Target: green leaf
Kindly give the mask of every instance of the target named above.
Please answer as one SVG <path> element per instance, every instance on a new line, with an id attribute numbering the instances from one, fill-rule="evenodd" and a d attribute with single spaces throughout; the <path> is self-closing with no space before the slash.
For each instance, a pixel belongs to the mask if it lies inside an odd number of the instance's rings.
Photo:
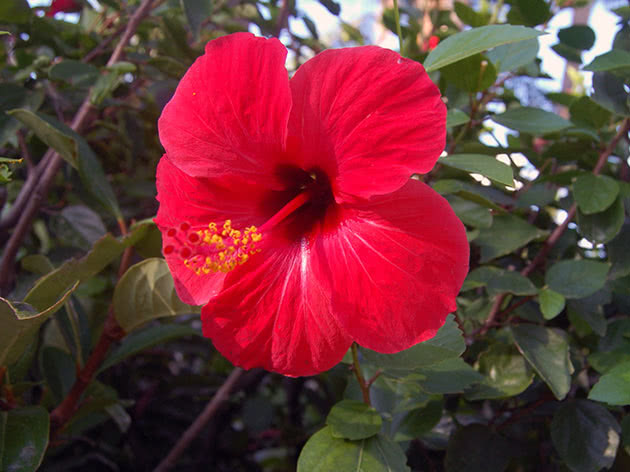
<path id="1" fill-rule="evenodd" d="M 573 184 L 573 194 L 578 207 L 583 214 L 588 215 L 601 212 L 611 206 L 619 194 L 619 186 L 615 180 L 610 177 L 590 174 L 586 174 L 578 177 Z"/>
<path id="2" fill-rule="evenodd" d="M 630 109 L 628 106 L 628 93 L 625 88 L 624 80 L 608 72 L 594 72 L 592 80 L 594 92 L 591 96 L 593 100 L 603 107 L 612 112 L 624 116 L 630 116 Z"/>
<path id="3" fill-rule="evenodd" d="M 616 349 L 606 352 L 594 352 L 588 356 L 588 361 L 593 369 L 602 374 L 606 373 L 621 363 L 630 362 L 630 346 L 624 348 Z"/>
<path id="4" fill-rule="evenodd" d="M 488 228 L 492 225 L 493 216 L 489 209 L 471 201 L 454 195 L 447 195 L 447 199 L 453 210 L 459 219 L 468 226 Z"/>
<path id="5" fill-rule="evenodd" d="M 538 298 L 541 310 L 545 319 L 550 320 L 554 318 L 561 313 L 564 309 L 566 301 L 563 295 L 547 288 L 541 290 Z"/>
<path id="6" fill-rule="evenodd" d="M 212 14 L 212 0 L 180 0 L 184 12 L 191 29 L 194 38 L 197 39 L 199 34 L 202 23 Z"/>
<path id="7" fill-rule="evenodd" d="M 487 53 L 486 57 L 493 62 L 499 72 L 500 73 L 514 71 L 533 62 L 537 57 L 539 49 L 539 44 L 537 38 L 527 40 L 516 43 L 508 44 L 497 47 Z"/>
<path id="8" fill-rule="evenodd" d="M 612 115 L 610 111 L 602 107 L 589 97 L 584 96 L 576 100 L 570 105 L 571 121 L 577 124 L 583 124 L 598 129 L 608 124 L 610 121 Z"/>
<path id="9" fill-rule="evenodd" d="M 36 115 L 26 110 L 22 110 L 31 113 L 23 116 L 34 116 L 40 120 L 37 123 L 46 125 L 43 129 L 50 129 L 55 130 L 65 137 L 73 140 L 75 151 L 79 153 L 73 165 L 77 169 L 82 182 L 88 192 L 100 205 L 117 219 L 122 219 L 122 215 L 115 196 L 110 184 L 104 172 L 99 160 L 83 137 L 77 133 L 65 124 L 60 122 L 53 117 L 40 113 Z M 54 147 L 51 143 L 45 142 L 50 146 Z M 41 140 L 45 140 L 38 134 Z M 62 157 L 66 158 L 62 153 Z"/>
<path id="10" fill-rule="evenodd" d="M 330 433 L 335 438 L 343 438 L 353 440 L 368 438 L 375 435 L 380 431 L 382 423 L 382 419 L 378 412 L 373 408 L 365 403 L 352 400 L 343 400 L 333 406 L 326 420 L 326 424 L 330 427 Z"/>
<path id="11" fill-rule="evenodd" d="M 578 210 L 577 217 L 578 230 L 580 234 L 590 241 L 597 243 L 605 243 L 611 241 L 618 234 L 622 227 L 625 219 L 624 204 L 622 198 L 618 197 L 610 207 L 603 211 L 595 214 L 587 215 Z"/>
<path id="12" fill-rule="evenodd" d="M 440 42 L 434 50 L 430 52 L 424 63 L 425 69 L 430 72 L 492 48 L 505 44 L 513 43 L 534 38 L 542 34 L 537 30 L 521 26 L 503 25 L 490 25 L 457 33 Z"/>
<path id="13" fill-rule="evenodd" d="M 20 121 L 30 129 L 46 144 L 54 149 L 62 157 L 76 169 L 78 166 L 78 161 L 79 157 L 77 144 L 73 138 L 69 135 L 45 120 L 41 114 L 25 109 L 14 109 L 6 112 Z"/>
<path id="14" fill-rule="evenodd" d="M 552 15 L 549 3 L 544 0 L 512 0 L 510 8 L 507 15 L 507 22 L 511 24 L 521 24 L 529 26 L 535 26 L 545 23 Z"/>
<path id="15" fill-rule="evenodd" d="M 76 379 L 76 365 L 72 357 L 66 352 L 54 346 L 45 346 L 40 353 L 40 362 L 41 370 L 47 385 L 53 395 L 56 404 L 60 403 L 70 390 Z"/>
<path id="16" fill-rule="evenodd" d="M 485 188 L 455 179 L 440 179 L 433 184 L 433 189 L 442 195 L 447 195 L 454 194 L 469 201 L 477 203 L 482 206 L 489 208 L 500 214 L 502 213 L 506 213 L 504 209 L 492 201 L 490 196 L 485 193 Z"/>
<path id="17" fill-rule="evenodd" d="M 430 401 L 425 407 L 415 409 L 407 414 L 397 428 L 394 438 L 395 441 L 408 441 L 430 432 L 439 422 L 442 416 L 443 408 L 443 401 Z"/>
<path id="18" fill-rule="evenodd" d="M 538 290 L 528 278 L 517 272 L 505 270 L 490 266 L 485 266 L 476 269 L 469 273 L 461 290 L 466 290 L 483 286 L 487 287 L 488 295 L 493 297 L 499 294 L 507 292 L 523 296 L 538 294 Z"/>
<path id="19" fill-rule="evenodd" d="M 123 61 L 110 65 L 98 77 L 90 92 L 90 103 L 95 106 L 100 106 L 104 100 L 110 97 L 116 89 L 122 82 L 122 78 L 124 74 L 135 71 L 136 68 L 134 64 Z"/>
<path id="20" fill-rule="evenodd" d="M 588 260 L 564 260 L 553 265 L 546 273 L 545 280 L 549 288 L 569 299 L 572 298 L 582 298 L 593 294 L 604 286 L 609 269 L 609 264 Z"/>
<path id="21" fill-rule="evenodd" d="M 341 24 L 342 37 L 344 41 L 352 41 L 360 45 L 364 45 L 365 41 L 362 34 L 360 29 L 348 23 L 341 21 L 340 26 Z"/>
<path id="22" fill-rule="evenodd" d="M 489 427 L 479 424 L 472 424 L 458 430 L 451 436 L 446 450 L 445 465 L 446 472 L 502 472 L 506 469 L 511 456 L 510 444 L 505 438 L 494 432 Z"/>
<path id="23" fill-rule="evenodd" d="M 49 437 L 49 414 L 43 407 L 33 406 L 0 412 L 0 470 L 8 472 L 34 472 L 39 468 L 48 445 Z"/>
<path id="24" fill-rule="evenodd" d="M 170 323 L 151 326 L 146 328 L 132 333 L 125 337 L 121 344 L 109 354 L 98 371 L 103 371 L 129 357 L 139 353 L 153 346 L 163 344 L 174 339 L 182 337 L 201 336 L 199 331 L 185 325 L 175 324 Z"/>
<path id="25" fill-rule="evenodd" d="M 58 310 L 78 286 L 78 282 L 76 282 L 58 298 L 53 299 L 48 305 L 44 304 L 40 311 L 25 303 L 13 303 L 0 297 L 0 366 L 9 366 L 17 361 L 32 341 L 42 323 Z"/>
<path id="26" fill-rule="evenodd" d="M 116 73 L 107 71 L 101 74 L 100 74 L 90 91 L 90 103 L 94 106 L 100 106 L 104 100 L 110 96 L 113 93 L 120 83 L 120 75 Z"/>
<path id="27" fill-rule="evenodd" d="M 486 262 L 493 259 L 510 253 L 524 246 L 533 240 L 544 236 L 546 233 L 516 216 L 512 215 L 494 215 L 492 227 L 485 229 L 481 229 L 479 236 L 475 239 L 475 244 L 481 248 L 481 263 Z"/>
<path id="28" fill-rule="evenodd" d="M 630 275 L 630 251 L 627 250 L 630 248 L 630 223 L 624 225 L 616 237 L 607 244 L 607 252 L 612 265 L 609 275 L 610 279 L 618 279 Z"/>
<path id="29" fill-rule="evenodd" d="M 119 240 L 108 234 L 95 243 L 91 251 L 81 259 L 73 259 L 66 262 L 61 266 L 38 280 L 33 287 L 27 294 L 24 301 L 41 310 L 51 306 L 70 287 L 76 283 L 85 281 L 101 271 L 121 254 L 126 248 L 131 246 L 143 237 L 147 229 L 147 225 L 139 225 L 134 227 L 128 236 Z"/>
<path id="30" fill-rule="evenodd" d="M 25 108 L 34 111 L 40 107 L 44 99 L 44 93 L 40 90 L 33 91 L 9 82 L 10 83 L 3 83 L 0 89 L 0 146 L 4 146 L 8 142 L 15 139 L 16 132 L 22 127 L 22 123 L 4 112 L 12 109 L 21 108 Z"/>
<path id="31" fill-rule="evenodd" d="M 596 472 L 604 468 L 609 468 L 614 462 L 620 439 L 620 426 L 608 410 L 600 405 L 587 400 L 579 399 L 562 404 L 555 413 L 551 425 L 551 435 L 554 446 L 559 455 L 573 472 Z"/>
<path id="32" fill-rule="evenodd" d="M 22 268 L 30 272 L 40 275 L 44 275 L 54 270 L 54 267 L 50 261 L 47 257 L 41 254 L 32 254 L 21 258 L 20 263 Z"/>
<path id="33" fill-rule="evenodd" d="M 466 398 L 470 401 L 512 397 L 520 394 L 531 384 L 534 374 L 527 362 L 515 347 L 498 342 L 493 344 L 485 351 L 479 355 L 477 366 L 479 373 L 484 375 L 485 379 L 466 391 Z"/>
<path id="34" fill-rule="evenodd" d="M 630 361 L 626 361 L 618 364 L 603 375 L 591 390 L 588 396 L 589 399 L 606 403 L 612 405 L 622 405 L 620 406 L 630 405 Z"/>
<path id="35" fill-rule="evenodd" d="M 466 92 L 473 93 L 486 89 L 492 85 L 496 80 L 498 73 L 493 63 L 489 61 L 479 53 L 442 68 L 440 72 L 442 77 L 449 83 Z"/>
<path id="36" fill-rule="evenodd" d="M 457 357 L 444 360 L 444 361 L 417 370 L 409 377 L 420 385 L 423 391 L 433 394 L 460 393 L 473 384 L 482 381 L 484 378 L 461 358 Z"/>
<path id="37" fill-rule="evenodd" d="M 108 232 L 99 214 L 85 205 L 68 205 L 60 213 L 60 214 L 68 228 L 74 231 L 73 236 L 86 241 L 91 246 Z"/>
<path id="38" fill-rule="evenodd" d="M 491 14 L 487 12 L 478 12 L 469 6 L 461 2 L 457 1 L 454 4 L 454 8 L 455 12 L 462 22 L 473 27 L 479 27 L 487 25 L 491 17 Z"/>
<path id="39" fill-rule="evenodd" d="M 456 154 L 440 158 L 438 162 L 446 166 L 462 170 L 473 173 L 479 173 L 500 184 L 511 186 L 514 185 L 513 174 L 511 167 L 499 161 L 495 157 L 479 154 Z"/>
<path id="40" fill-rule="evenodd" d="M 339 439 L 332 436 L 330 427 L 325 427 L 310 438 L 302 450 L 298 459 L 297 472 L 382 472 L 386 471 L 397 472 L 405 472 L 411 470 L 406 466 L 407 458 L 400 446 L 385 436 L 379 435 L 366 439 L 354 441 Z"/>
<path id="41" fill-rule="evenodd" d="M 361 352 L 367 361 L 379 368 L 397 370 L 407 371 L 436 364 L 447 359 L 459 357 L 465 351 L 465 342 L 459 329 L 454 319 L 453 315 L 449 315 L 445 323 L 435 336 L 429 340 L 419 343 L 408 349 L 395 354 L 381 354 L 362 347 Z"/>
<path id="42" fill-rule="evenodd" d="M 626 69 L 630 70 L 630 52 L 619 49 L 612 49 L 612 50 L 604 54 L 598 56 L 590 63 L 582 68 L 585 70 L 596 72 L 614 71 L 622 69 Z"/>
<path id="43" fill-rule="evenodd" d="M 452 128 L 464 124 L 469 123 L 470 119 L 468 115 L 462 111 L 458 109 L 452 109 L 447 111 L 447 115 L 446 128 Z"/>
<path id="44" fill-rule="evenodd" d="M 61 80 L 69 83 L 75 86 L 88 86 L 92 85 L 99 75 L 99 70 L 93 65 L 74 60 L 64 59 L 64 60 L 53 65 L 49 71 L 49 77 L 54 80 Z"/>
<path id="45" fill-rule="evenodd" d="M 558 30 L 558 39 L 564 44 L 570 47 L 580 50 L 588 50 L 592 48 L 595 42 L 595 33 L 588 25 L 573 25 L 569 27 Z"/>
<path id="46" fill-rule="evenodd" d="M 538 374 L 550 388 L 557 399 L 562 400 L 566 395 L 570 388 L 573 369 L 569 356 L 569 347 L 566 333 L 558 329 L 528 324 L 522 324 L 511 328 L 517 348 Z"/>
<path id="47" fill-rule="evenodd" d="M 528 107 L 517 107 L 509 110 L 501 114 L 492 116 L 491 119 L 497 123 L 520 132 L 538 135 L 557 132 L 572 126 L 571 122 L 555 114 L 538 108 Z"/>
<path id="48" fill-rule="evenodd" d="M 612 300 L 611 294 L 607 289 L 603 289 L 587 297 L 568 301 L 568 312 L 571 323 L 575 325 L 575 320 L 577 316 L 587 323 L 588 327 L 599 336 L 605 336 L 607 329 L 607 321 L 604 312 L 603 306 L 609 304 Z"/>
<path id="49" fill-rule="evenodd" d="M 151 258 L 134 265 L 125 273 L 116 286 L 113 299 L 114 311 L 119 324 L 126 332 L 130 332 L 148 321 L 162 317 L 199 312 L 198 308 L 186 304 L 181 301 L 176 292 L 171 274 L 165 259 Z"/>
<path id="50" fill-rule="evenodd" d="M 30 20 L 31 10 L 27 0 L 3 0 L 0 3 L 0 23 L 5 24 L 22 24 L 26 23 Z"/>

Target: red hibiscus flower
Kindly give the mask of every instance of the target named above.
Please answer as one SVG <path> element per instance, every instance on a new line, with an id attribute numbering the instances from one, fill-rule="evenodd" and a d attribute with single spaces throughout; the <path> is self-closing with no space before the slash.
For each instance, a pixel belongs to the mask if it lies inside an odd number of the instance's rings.
<path id="1" fill-rule="evenodd" d="M 160 139 L 166 150 L 157 169 L 159 210 L 155 221 L 163 233 L 163 252 L 173 274 L 179 297 L 190 304 L 205 304 L 202 310 L 203 332 L 232 363 L 248 368 L 259 367 L 291 376 L 312 375 L 337 365 L 352 342 L 383 353 L 397 352 L 434 336 L 448 313 L 455 309 L 455 298 L 468 270 L 468 246 L 464 229 L 445 200 L 421 181 L 408 179 L 412 173 L 430 171 L 444 148 L 446 111 L 438 90 L 420 65 L 389 50 L 371 46 L 323 51 L 300 67 L 290 80 L 284 67 L 287 51 L 279 41 L 241 33 L 211 41 L 183 78 L 159 120 Z"/>
<path id="2" fill-rule="evenodd" d="M 56 13 L 61 12 L 67 13 L 72 12 L 76 12 L 81 11 L 83 7 L 81 3 L 76 0 L 53 0 L 49 8 L 46 13 L 46 16 L 53 17 Z"/>

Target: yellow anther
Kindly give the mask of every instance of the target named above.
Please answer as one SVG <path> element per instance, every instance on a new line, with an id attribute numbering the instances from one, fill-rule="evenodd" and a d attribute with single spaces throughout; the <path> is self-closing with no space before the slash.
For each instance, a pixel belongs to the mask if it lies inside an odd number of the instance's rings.
<path id="1" fill-rule="evenodd" d="M 255 226 L 248 227 L 243 230 L 232 228 L 232 220 L 227 220 L 220 226 L 213 222 L 208 224 L 207 228 L 191 228 L 184 245 L 192 254 L 183 261 L 186 267 L 198 275 L 220 272 L 227 273 L 248 261 L 251 255 L 261 251 L 255 248 L 254 243 L 261 241 L 262 237 Z M 190 241 L 190 234 L 195 234 L 200 237 L 198 241 Z"/>

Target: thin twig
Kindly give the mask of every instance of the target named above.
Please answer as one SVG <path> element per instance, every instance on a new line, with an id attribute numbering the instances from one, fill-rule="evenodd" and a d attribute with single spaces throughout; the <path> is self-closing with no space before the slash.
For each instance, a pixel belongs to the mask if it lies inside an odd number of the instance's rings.
<path id="1" fill-rule="evenodd" d="M 165 472 L 171 469 L 184 451 L 189 447 L 191 443 L 200 433 L 212 418 L 221 405 L 227 400 L 235 384 L 244 373 L 243 369 L 236 367 L 217 391 L 211 400 L 206 406 L 202 412 L 184 433 L 179 440 L 167 455 L 154 470 L 154 472 Z"/>
<path id="2" fill-rule="evenodd" d="M 289 12 L 290 0 L 283 0 L 283 1 L 273 33 L 273 36 L 279 37 L 283 29 L 288 26 Z"/>

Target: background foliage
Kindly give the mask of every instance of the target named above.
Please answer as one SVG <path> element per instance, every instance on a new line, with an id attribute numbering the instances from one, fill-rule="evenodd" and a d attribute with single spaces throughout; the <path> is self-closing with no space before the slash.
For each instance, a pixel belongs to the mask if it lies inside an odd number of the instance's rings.
<path id="1" fill-rule="evenodd" d="M 449 109 L 447 151 L 431 174 L 420 177 L 445 196 L 467 227 L 471 248 L 471 270 L 458 299 L 458 308 L 434 339 L 390 357 L 361 349 L 358 354 L 372 406 L 366 405 L 348 361 L 317 377 L 293 379 L 254 370 L 241 375 L 200 334 L 197 308 L 180 303 L 160 252 L 160 236 L 150 219 L 156 213 L 154 170 L 161 153 L 155 121 L 179 80 L 207 41 L 227 33 L 252 29 L 264 35 L 280 35 L 290 50 L 289 71 L 325 47 L 352 46 L 371 42 L 359 26 L 340 21 L 339 37 L 324 39 L 297 0 L 101 0 L 99 11 L 83 0 L 67 3 L 77 14 L 50 16 L 22 0 L 0 2 L 0 238 L 4 245 L 0 281 L 4 297 L 0 301 L 0 471 L 153 470 L 222 385 L 210 421 L 176 462 L 176 470 L 258 471 L 312 470 L 527 471 L 630 471 L 630 170 L 628 163 L 630 59 L 630 7 L 617 1 L 618 28 L 612 50 L 583 65 L 580 56 L 593 46 L 597 32 L 580 23 L 559 31 L 554 51 L 582 71 L 593 71 L 592 86 L 585 91 L 579 80 L 561 92 L 546 92 L 537 39 L 555 13 L 589 3 L 566 0 L 527 0 L 401 3 L 403 54 L 423 63 L 443 93 Z M 389 4 L 377 19 L 384 29 L 396 31 L 395 12 Z M 345 2 L 319 0 L 333 14 L 338 16 Z M 300 22 L 307 36 L 291 30 Z"/>

